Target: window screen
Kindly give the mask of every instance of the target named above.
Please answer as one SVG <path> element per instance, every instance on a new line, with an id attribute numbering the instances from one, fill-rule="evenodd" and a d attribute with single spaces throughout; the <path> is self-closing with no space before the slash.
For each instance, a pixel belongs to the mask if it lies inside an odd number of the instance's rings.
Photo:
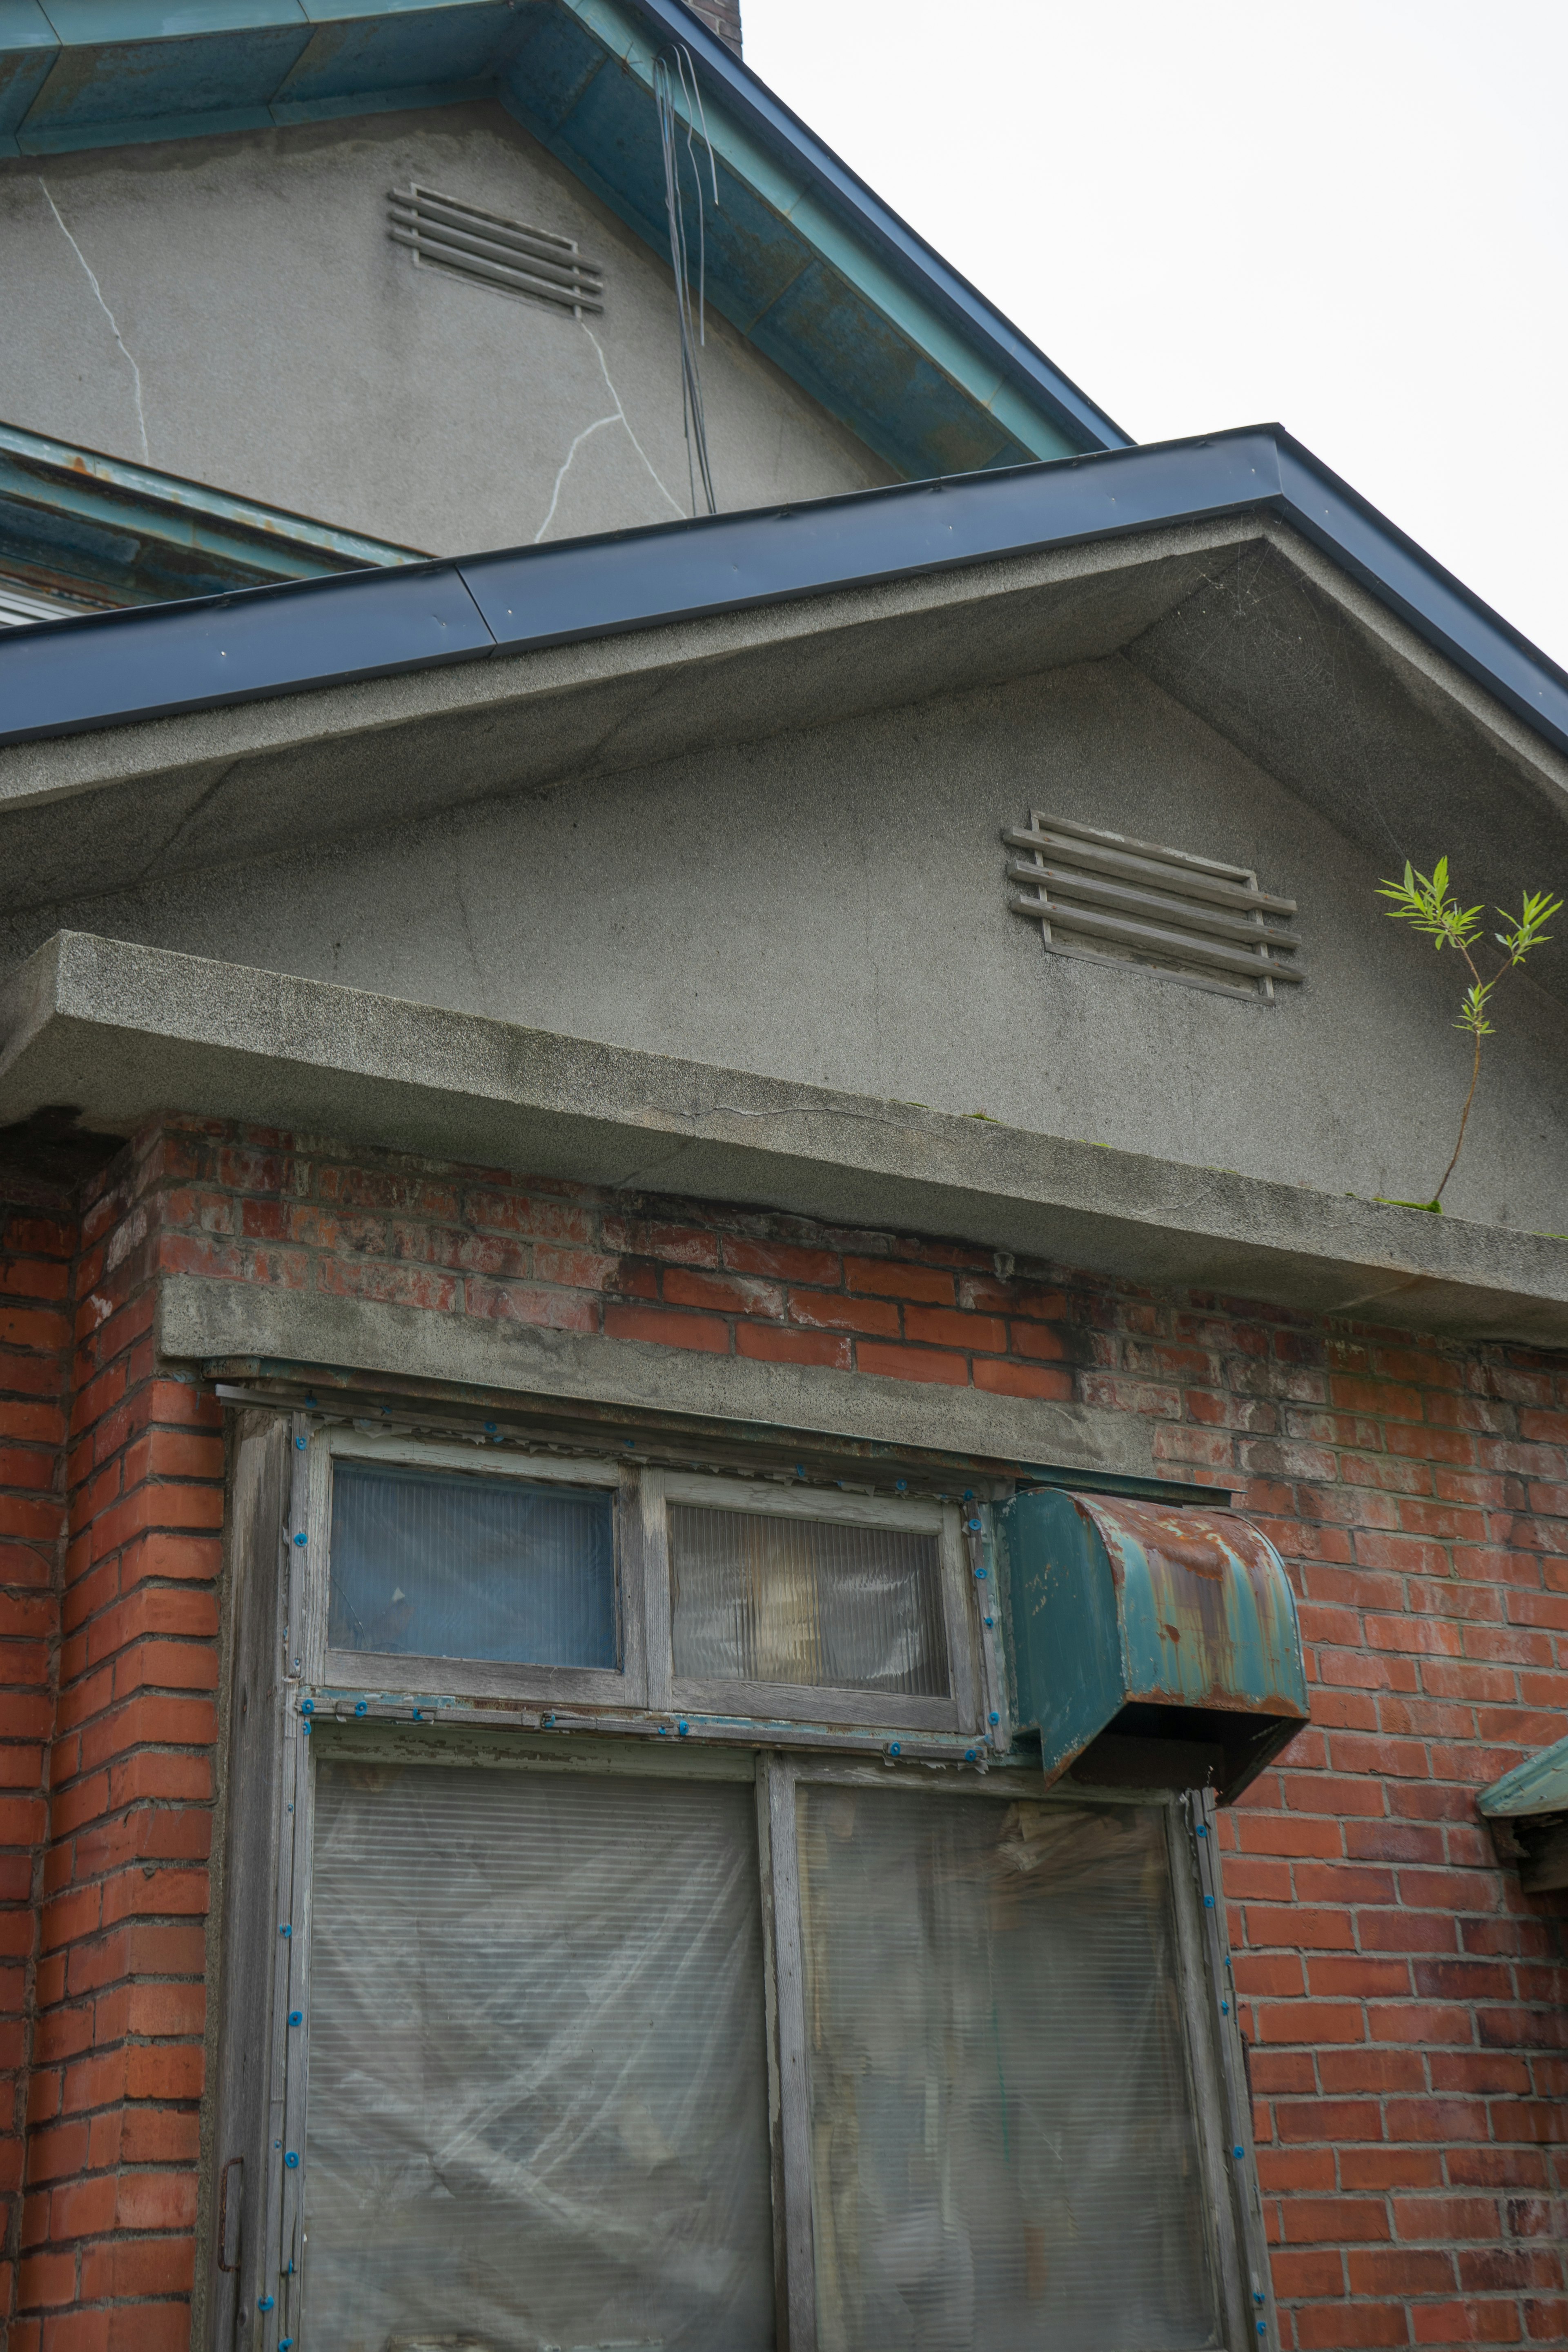
<path id="1" fill-rule="evenodd" d="M 614 1669 L 618 1663 L 613 1504 L 608 1491 L 416 1471 L 340 1459 L 333 1475 L 328 1644 L 355 1652 Z"/>
<path id="2" fill-rule="evenodd" d="M 800 1840 L 813 2160 L 813 2210 L 821 2352 L 1182 2352 L 1219 2340 L 1199 2165 L 1176 2000 L 1166 1849 L 1157 1811 L 1063 1809 L 935 1795 L 803 1788 Z"/>
<path id="3" fill-rule="evenodd" d="M 939 1545 L 935 1534 L 675 1504 L 669 1513 L 673 1654 L 675 1675 L 687 1680 L 738 1680 L 936 1696 L 948 1695 L 950 1679 L 942 1614 Z"/>
<path id="4" fill-rule="evenodd" d="M 774 2341 L 768 2126 L 754 1796 L 751 1786 L 443 1768 L 341 1764 L 317 1768 L 303 2341 L 345 2352 L 458 2344 L 514 2352 L 611 2345 L 624 2352 L 766 2352 Z"/>

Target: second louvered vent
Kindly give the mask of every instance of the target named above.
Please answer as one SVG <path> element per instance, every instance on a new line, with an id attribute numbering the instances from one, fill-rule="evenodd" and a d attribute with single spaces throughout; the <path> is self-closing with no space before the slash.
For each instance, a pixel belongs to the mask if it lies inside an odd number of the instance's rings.
<path id="1" fill-rule="evenodd" d="M 1233 993 L 1273 998 L 1278 985 L 1303 981 L 1299 936 L 1289 926 L 1297 902 L 1265 892 L 1253 871 L 1034 812 L 1029 826 L 1005 830 L 1003 840 L 1016 855 L 1008 863 L 1009 898 L 1013 911 L 1040 923 L 1045 945 L 1052 951 L 1147 967 L 1165 976 Z"/>
<path id="2" fill-rule="evenodd" d="M 411 250 L 416 264 L 452 272 L 489 287 L 566 309 L 577 315 L 604 310 L 603 270 L 582 257 L 575 241 L 522 225 L 416 184 L 390 191 L 390 237 Z"/>

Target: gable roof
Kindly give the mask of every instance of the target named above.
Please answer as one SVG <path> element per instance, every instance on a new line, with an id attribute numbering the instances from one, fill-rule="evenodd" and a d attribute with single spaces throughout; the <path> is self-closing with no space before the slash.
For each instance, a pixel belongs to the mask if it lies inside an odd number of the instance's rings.
<path id="1" fill-rule="evenodd" d="M 17 742 L 632 631 L 1184 523 L 1262 511 L 1283 520 L 1558 751 L 1568 751 L 1568 676 L 1276 425 L 947 480 L 864 491 L 785 509 L 721 516 L 384 571 L 370 571 L 42 625 L 0 639 L 0 742 Z"/>
<path id="2" fill-rule="evenodd" d="M 707 224 L 708 297 L 742 335 L 895 469 L 915 478 L 1126 446 L 1128 436 L 808 131 L 679 0 L 20 0 L 0 4 L 0 155 L 41 156 L 76 149 L 246 131 L 486 98 L 499 101 L 661 257 L 668 254 L 661 156 L 650 84 L 655 57 L 681 42 L 696 62 L 721 204 Z"/>

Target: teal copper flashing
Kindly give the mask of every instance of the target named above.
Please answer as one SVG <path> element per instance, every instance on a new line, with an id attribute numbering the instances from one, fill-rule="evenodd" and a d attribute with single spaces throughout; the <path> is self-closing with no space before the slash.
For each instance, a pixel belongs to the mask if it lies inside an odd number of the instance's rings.
<path id="1" fill-rule="evenodd" d="M 1229 1511 L 1057 1490 L 1020 1494 L 998 1515 L 1014 1637 L 1019 1724 L 1038 1730 L 1048 1779 L 1077 1766 L 1079 1778 L 1215 1788 L 1224 1802 L 1234 1799 L 1309 1719 L 1305 1667 L 1294 1598 L 1282 1561 L 1257 1528 Z"/>
<path id="2" fill-rule="evenodd" d="M 0 571 L 47 591 L 109 606 L 155 604 L 373 567 L 398 567 L 426 560 L 422 551 L 387 543 L 0 422 Z"/>

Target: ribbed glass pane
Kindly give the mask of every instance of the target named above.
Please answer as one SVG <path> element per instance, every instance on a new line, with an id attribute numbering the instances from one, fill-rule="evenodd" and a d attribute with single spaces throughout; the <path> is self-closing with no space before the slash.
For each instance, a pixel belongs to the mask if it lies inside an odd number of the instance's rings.
<path id="1" fill-rule="evenodd" d="M 618 1661 L 613 1497 L 605 1490 L 416 1471 L 344 1461 L 333 1469 L 328 1645 L 349 1651 L 486 1661 L 614 1668 Z"/>
<path id="2" fill-rule="evenodd" d="M 773 2340 L 769 2152 L 754 1796 L 752 1788 L 414 1765 L 403 1768 L 337 1765 L 319 1769 L 312 1919 L 303 2344 L 350 2352 L 460 2345 L 472 2352 L 539 2352 L 612 2346 L 628 2352 L 767 2352 Z"/>
<path id="3" fill-rule="evenodd" d="M 1166 1852 L 1156 1810 L 1060 1809 L 1002 1800 L 805 1787 L 800 1824 L 819 2335 L 825 2352 L 1184 2352 L 1216 2340 L 1217 2320 L 1176 1990 Z"/>
<path id="4" fill-rule="evenodd" d="M 939 1546 L 935 1534 L 676 1504 L 669 1512 L 674 1668 L 679 1678 L 740 1680 L 935 1696 L 946 1696 L 951 1687 L 942 1605 Z"/>

